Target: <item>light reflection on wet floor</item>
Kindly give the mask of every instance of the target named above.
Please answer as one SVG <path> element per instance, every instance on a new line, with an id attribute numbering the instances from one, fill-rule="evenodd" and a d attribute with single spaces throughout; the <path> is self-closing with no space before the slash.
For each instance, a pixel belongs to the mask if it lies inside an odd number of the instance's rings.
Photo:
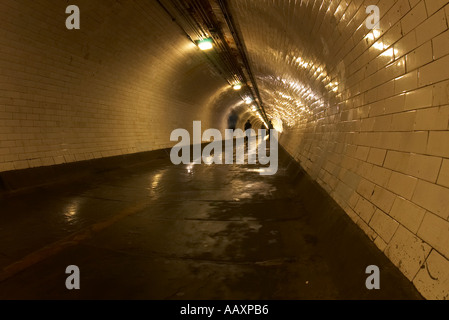
<path id="1" fill-rule="evenodd" d="M 374 295 L 364 288 L 364 283 L 349 292 L 339 278 L 350 278 L 352 270 L 347 270 L 348 275 L 341 275 L 333 269 L 326 254 L 329 244 L 321 240 L 319 231 L 310 218 L 294 188 L 286 167 L 291 161 L 283 154 L 278 174 L 271 176 L 261 176 L 259 165 L 173 165 L 166 159 L 157 159 L 145 165 L 123 168 L 92 177 L 90 181 L 43 188 L 34 192 L 0 200 L 2 211 L 0 218 L 0 266 L 12 270 L 7 278 L 0 283 L 0 298 L 79 299 L 312 299 L 418 297 L 413 291 L 399 290 Z M 78 265 L 82 273 L 82 290 L 68 291 L 64 287 L 67 265 Z M 13 262 L 21 261 L 28 266 L 15 272 Z M 45 247 L 50 250 L 38 251 Z"/>

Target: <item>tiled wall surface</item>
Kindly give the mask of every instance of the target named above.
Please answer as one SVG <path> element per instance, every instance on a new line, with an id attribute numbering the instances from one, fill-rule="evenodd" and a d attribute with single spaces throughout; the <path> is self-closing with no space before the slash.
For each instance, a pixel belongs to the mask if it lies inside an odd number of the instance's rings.
<path id="1" fill-rule="evenodd" d="M 282 131 L 281 143 L 415 285 L 426 298 L 449 298 L 449 8 L 449 0 L 230 0 L 231 11 L 241 33 L 268 113 L 277 128 Z M 224 127 L 225 107 L 242 102 L 226 94 L 227 83 L 210 68 L 209 63 L 154 1 L 76 0 L 81 12 L 81 30 L 65 29 L 65 1 L 41 0 L 2 0 L 0 7 L 0 171 L 28 168 L 163 148 L 173 145 L 168 139 L 174 128 L 191 128 L 193 120 L 203 120 L 203 127 Z M 365 26 L 368 5 L 378 5 L 381 14 L 380 29 L 372 31 Z M 239 123 L 251 116 L 246 112 Z"/>
<path id="2" fill-rule="evenodd" d="M 251 62 L 263 92 L 262 96 L 272 117 L 283 119 L 282 144 L 301 164 L 310 175 L 330 194 L 375 243 L 408 278 L 426 298 L 449 299 L 449 81 L 449 0 L 312 0 L 306 1 L 232 0 L 232 8 L 247 47 Z M 377 5 L 381 11 L 380 30 L 371 30 L 366 27 L 368 5 Z"/>
<path id="3" fill-rule="evenodd" d="M 138 1 L 80 0 L 72 2 L 80 8 L 81 30 L 67 30 L 65 25 L 67 1 L 49 0 L 3 0 L 0 4 L 0 171 L 4 171 L 70 162 L 164 148 L 174 145 L 170 140 L 170 132 L 176 128 L 192 129 L 192 120 L 202 120 L 204 127 L 220 126 L 222 116 L 212 110 L 211 94 L 227 87 L 227 83 L 209 67 L 209 63 L 202 52 L 195 47 L 155 1 Z"/>

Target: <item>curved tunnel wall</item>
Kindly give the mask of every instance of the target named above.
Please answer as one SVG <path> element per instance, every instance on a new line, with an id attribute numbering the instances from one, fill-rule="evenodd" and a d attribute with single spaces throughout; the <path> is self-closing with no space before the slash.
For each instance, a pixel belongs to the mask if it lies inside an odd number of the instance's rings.
<path id="1" fill-rule="evenodd" d="M 189 40 L 155 1 L 84 1 L 75 1 L 80 8 L 81 30 L 67 30 L 65 26 L 67 2 L 61 1 L 5 1 L 0 4 L 0 17 L 2 24 L 0 31 L 0 136 L 0 171 L 4 171 L 64 163 L 171 147 L 176 142 L 170 142 L 170 133 L 177 128 L 192 130 L 192 121 L 201 120 L 204 128 L 214 127 L 222 129 L 223 105 L 240 98 L 219 74 L 214 71 L 203 53 Z M 215 103 L 213 97 L 219 91 L 226 97 Z"/>
<path id="2" fill-rule="evenodd" d="M 301 165 L 336 201 L 427 298 L 448 298 L 449 264 L 449 143 L 448 123 L 449 119 L 449 7 L 447 0 L 349 1 L 288 1 L 232 0 L 232 9 L 245 42 L 253 70 L 258 80 L 269 116 L 281 118 L 285 126 L 280 142 Z M 379 31 L 366 28 L 366 8 L 370 5 L 378 5 L 381 17 Z"/>
<path id="3" fill-rule="evenodd" d="M 269 116 L 278 125 L 282 123 L 281 144 L 336 201 L 417 287 L 427 298 L 447 298 L 449 278 L 449 146 L 448 142 L 449 98 L 449 9 L 447 0 L 319 0 L 311 1 L 231 0 L 230 8 L 246 45 L 249 60 Z M 259 120 L 211 67 L 204 55 L 189 41 L 155 1 L 78 0 L 76 4 L 81 8 L 81 31 L 69 31 L 64 27 L 66 3 L 50 0 L 34 1 L 20 0 L 0 3 L 0 157 L 0 172 L 166 148 L 174 145 L 168 138 L 174 128 L 190 129 L 194 120 L 202 120 L 204 127 L 226 128 L 226 117 L 233 107 L 240 114 L 239 127 L 249 118 L 259 127 Z M 377 4 L 381 12 L 380 31 L 365 28 L 366 6 Z"/>

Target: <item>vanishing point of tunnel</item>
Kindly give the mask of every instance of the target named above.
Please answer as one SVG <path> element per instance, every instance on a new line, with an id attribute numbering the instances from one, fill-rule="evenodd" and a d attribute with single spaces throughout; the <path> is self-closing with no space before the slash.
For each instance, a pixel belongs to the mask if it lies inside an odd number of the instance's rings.
<path id="1" fill-rule="evenodd" d="M 366 299 L 449 300 L 449 0 L 71 0 L 1 0 L 0 5 L 0 300 L 47 299 L 207 300 L 331 300 Z"/>

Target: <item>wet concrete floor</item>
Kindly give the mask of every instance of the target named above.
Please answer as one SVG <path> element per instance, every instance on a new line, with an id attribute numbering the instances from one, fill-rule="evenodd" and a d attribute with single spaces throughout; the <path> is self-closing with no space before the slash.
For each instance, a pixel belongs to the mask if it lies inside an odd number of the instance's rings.
<path id="1" fill-rule="evenodd" d="M 302 179 L 295 164 L 281 151 L 280 169 L 275 176 L 261 176 L 253 165 L 172 165 L 168 158 L 148 159 L 148 163 L 119 168 L 91 176 L 86 180 L 69 182 L 0 198 L 0 299 L 290 299 L 420 299 L 419 295 L 409 282 L 358 229 L 349 219 L 342 218 L 331 237 L 323 226 L 330 216 L 338 213 L 321 208 L 314 210 L 306 206 L 309 195 L 297 189 L 298 179 Z M 381 270 L 381 290 L 370 290 L 365 287 L 365 269 L 368 264 L 377 264 Z M 68 275 L 65 271 L 70 264 L 80 268 L 80 290 L 67 290 L 64 284 Z"/>

